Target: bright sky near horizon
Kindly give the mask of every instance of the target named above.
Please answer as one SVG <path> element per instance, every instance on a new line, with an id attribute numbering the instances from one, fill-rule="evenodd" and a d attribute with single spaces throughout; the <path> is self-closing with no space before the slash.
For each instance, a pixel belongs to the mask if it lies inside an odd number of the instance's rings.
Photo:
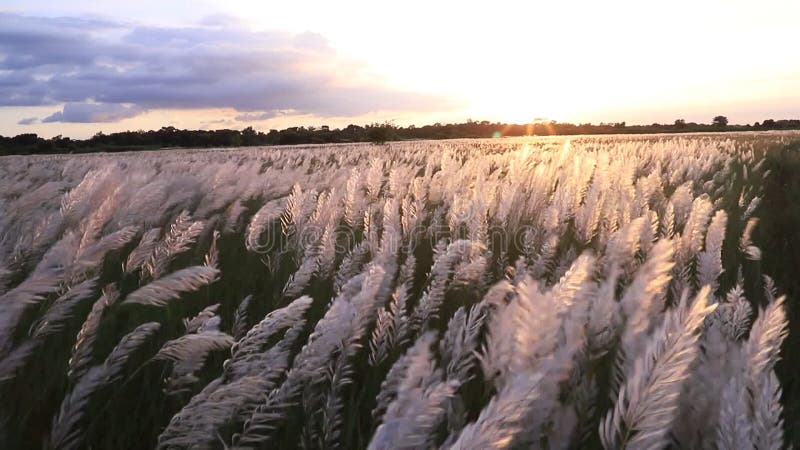
<path id="1" fill-rule="evenodd" d="M 644 2 L 631 0 L 593 1 L 462 2 L 410 0 L 392 3 L 361 0 L 328 1 L 186 0 L 121 2 L 76 0 L 0 0 L 0 135 L 34 132 L 44 136 L 86 137 L 95 133 L 173 125 L 182 128 L 281 128 L 294 125 L 337 126 L 392 120 L 399 124 L 459 121 L 469 118 L 524 123 L 539 117 L 574 122 L 671 122 L 676 118 L 708 123 L 715 114 L 727 115 L 733 124 L 800 116 L 800 48 L 797 44 L 800 4 L 797 0 Z"/>

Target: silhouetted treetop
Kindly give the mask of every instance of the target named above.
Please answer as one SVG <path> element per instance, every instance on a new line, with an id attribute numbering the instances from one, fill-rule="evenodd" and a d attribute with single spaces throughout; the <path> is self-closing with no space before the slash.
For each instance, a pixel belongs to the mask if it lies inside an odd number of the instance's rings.
<path id="1" fill-rule="evenodd" d="M 726 116 L 714 117 L 711 124 L 700 124 L 678 119 L 671 124 L 629 125 L 625 122 L 572 124 L 538 120 L 530 124 L 509 124 L 496 122 L 471 120 L 461 123 L 399 127 L 390 122 L 375 123 L 364 126 L 351 124 L 343 128 L 332 128 L 326 125 L 315 127 L 291 127 L 281 130 L 259 131 L 250 126 L 242 130 L 227 129 L 213 130 L 184 130 L 171 126 L 164 126 L 157 130 L 119 132 L 107 134 L 99 132 L 84 141 L 58 136 L 46 140 L 31 132 L 11 137 L 0 136 L 0 155 L 131 151 L 178 147 L 195 148 L 361 142 L 383 143 L 396 140 L 409 140 L 519 136 L 628 134 L 777 130 L 800 129 L 800 120 L 780 120 L 768 119 L 752 125 L 730 125 Z"/>

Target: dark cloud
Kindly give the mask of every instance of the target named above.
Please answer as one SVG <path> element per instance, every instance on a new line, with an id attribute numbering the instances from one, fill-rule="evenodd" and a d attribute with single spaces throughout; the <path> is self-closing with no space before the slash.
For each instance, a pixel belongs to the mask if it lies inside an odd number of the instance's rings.
<path id="1" fill-rule="evenodd" d="M 326 116 L 354 116 L 378 110 L 432 111 L 449 109 L 452 105 L 446 98 L 396 90 L 364 74 L 358 64 L 340 58 L 322 36 L 313 33 L 257 32 L 236 25 L 230 17 L 212 17 L 195 27 L 181 28 L 150 27 L 117 22 L 78 18 L 60 19 L 28 17 L 5 13 L 0 16 L 0 106 L 38 106 L 68 103 L 64 110 L 49 117 L 44 121 L 119 120 L 146 109 L 173 108 L 232 108 L 241 112 L 241 120 L 263 120 L 285 111 Z M 135 105 L 129 109 L 109 105 Z"/>
<path id="2" fill-rule="evenodd" d="M 39 123 L 39 119 L 35 117 L 30 117 L 32 118 L 24 118 L 17 122 L 18 125 L 29 125 L 37 123 Z"/>
<path id="3" fill-rule="evenodd" d="M 136 106 L 129 106 L 117 104 L 68 103 L 61 110 L 41 120 L 45 123 L 52 122 L 85 123 L 100 123 L 115 122 L 141 114 L 143 110 Z"/>

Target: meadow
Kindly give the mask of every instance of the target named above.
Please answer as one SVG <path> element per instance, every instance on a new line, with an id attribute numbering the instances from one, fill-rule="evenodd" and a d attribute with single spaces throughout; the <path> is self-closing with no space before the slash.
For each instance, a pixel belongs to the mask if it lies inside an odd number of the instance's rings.
<path id="1" fill-rule="evenodd" d="M 800 132 L 745 133 L 428 141 L 221 150 L 174 150 L 103 155 L 9 156 L 0 159 L 0 449 L 154 448 L 385 449 L 593 448 L 781 449 L 796 441 L 794 427 L 800 416 L 800 357 L 791 353 L 800 331 L 796 315 L 800 212 L 796 212 Z"/>

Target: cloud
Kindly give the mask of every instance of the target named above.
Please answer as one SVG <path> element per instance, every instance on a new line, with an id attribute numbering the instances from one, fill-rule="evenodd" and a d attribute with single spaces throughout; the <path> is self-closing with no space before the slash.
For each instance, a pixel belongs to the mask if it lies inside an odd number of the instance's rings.
<path id="1" fill-rule="evenodd" d="M 217 129 L 221 126 L 226 127 L 235 127 L 238 121 L 227 118 L 213 120 L 201 122 L 200 129 L 203 130 Z"/>
<path id="2" fill-rule="evenodd" d="M 129 106 L 118 104 L 71 103 L 67 103 L 62 110 L 56 112 L 42 120 L 43 123 L 57 122 L 76 123 L 100 123 L 117 122 L 121 120 L 134 117 L 145 111 L 136 106 Z"/>
<path id="3" fill-rule="evenodd" d="M 20 125 L 28 125 L 35 124 L 40 122 L 38 118 L 34 117 L 29 117 L 31 118 L 24 118 L 18 121 L 17 124 Z"/>
<path id="4" fill-rule="evenodd" d="M 455 106 L 450 99 L 439 96 L 410 92 L 390 87 L 381 79 L 368 75 L 361 64 L 340 57 L 322 36 L 312 33 L 297 34 L 274 31 L 249 31 L 243 23 L 238 27 L 230 17 L 212 17 L 195 27 L 176 28 L 147 26 L 97 19 L 29 17 L 0 12 L 0 54 L 6 55 L 0 62 L 0 106 L 34 106 L 66 104 L 64 110 L 49 117 L 43 121 L 114 121 L 133 116 L 138 111 L 157 109 L 231 108 L 241 113 L 241 121 L 262 120 L 285 111 L 323 116 L 355 116 L 377 111 L 445 111 Z M 129 109 L 118 105 L 133 105 Z"/>
<path id="5" fill-rule="evenodd" d="M 220 13 L 209 15 L 200 20 L 199 25 L 211 27 L 238 27 L 242 25 L 242 20 L 239 18 L 228 14 Z"/>
<path id="6" fill-rule="evenodd" d="M 235 120 L 244 122 L 261 121 L 270 119 L 275 117 L 291 115 L 298 113 L 293 110 L 271 110 L 267 111 L 248 113 L 242 114 L 235 116 Z"/>

